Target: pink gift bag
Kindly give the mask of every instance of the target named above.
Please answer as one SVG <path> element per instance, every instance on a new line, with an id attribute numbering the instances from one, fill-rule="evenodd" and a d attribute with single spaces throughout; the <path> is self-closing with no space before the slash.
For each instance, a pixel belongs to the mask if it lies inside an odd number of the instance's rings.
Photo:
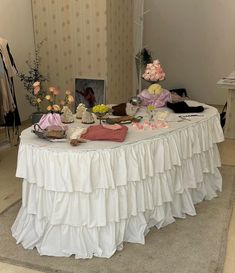
<path id="1" fill-rule="evenodd" d="M 47 128 L 51 126 L 59 126 L 64 127 L 61 121 L 61 117 L 60 114 L 56 113 L 48 113 L 43 115 L 38 123 L 41 129 L 45 130 Z"/>

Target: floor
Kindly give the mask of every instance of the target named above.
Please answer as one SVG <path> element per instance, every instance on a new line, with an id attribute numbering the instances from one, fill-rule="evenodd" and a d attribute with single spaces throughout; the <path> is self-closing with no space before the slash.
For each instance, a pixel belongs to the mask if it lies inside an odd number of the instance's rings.
<path id="1" fill-rule="evenodd" d="M 2 149 L 0 149 L 0 166 L 1 170 L 0 175 L 0 185 L 1 189 L 0 194 L 0 212 L 6 209 L 13 199 L 20 199 L 21 193 L 21 185 L 18 180 L 15 176 L 16 158 L 17 151 L 17 147 L 14 142 L 10 148 L 6 146 Z M 235 210 L 234 209 L 230 224 L 228 236 L 226 257 L 225 261 L 224 272 L 222 273 L 235 273 Z M 226 165 L 235 166 L 235 140 L 231 140 L 227 139 L 227 140 L 219 145 L 220 154 L 221 154 L 222 163 Z M 0 262 L 0 273 L 38 273 L 42 271 L 39 271 L 30 269 L 18 266 Z M 5 133 L 0 131 L 0 143 L 5 140 Z M 27 122 L 20 128 L 22 129 L 28 126 Z M 235 203 L 234 204 L 235 209 Z"/>
<path id="2" fill-rule="evenodd" d="M 234 201 L 233 210 L 233 211 L 229 228 L 227 243 L 227 248 L 224 269 L 223 273 L 235 273 L 235 203 Z M 221 156 L 222 163 L 225 165 L 235 166 L 235 140 L 227 139 L 223 143 L 219 144 L 219 148 Z"/>

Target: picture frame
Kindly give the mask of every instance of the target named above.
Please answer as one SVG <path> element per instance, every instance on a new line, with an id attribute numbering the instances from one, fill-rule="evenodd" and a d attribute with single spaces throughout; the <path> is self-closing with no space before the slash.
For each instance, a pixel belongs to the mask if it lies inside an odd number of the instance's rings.
<path id="1" fill-rule="evenodd" d="M 80 103 L 84 103 L 86 108 L 91 108 L 95 105 L 100 104 L 105 104 L 106 99 L 105 84 L 105 80 L 103 79 L 92 79 L 76 78 L 75 81 L 75 111 L 77 107 Z"/>

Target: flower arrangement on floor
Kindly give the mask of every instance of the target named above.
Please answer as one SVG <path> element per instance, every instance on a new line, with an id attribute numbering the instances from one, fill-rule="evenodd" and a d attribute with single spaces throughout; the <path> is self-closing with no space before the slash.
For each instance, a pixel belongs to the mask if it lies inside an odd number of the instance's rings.
<path id="1" fill-rule="evenodd" d="M 39 53 L 40 53 L 40 49 L 43 44 L 44 40 L 36 46 L 35 53 L 35 59 L 32 61 L 30 57 L 26 62 L 27 65 L 29 69 L 28 73 L 19 73 L 17 74 L 24 86 L 27 92 L 26 94 L 26 98 L 32 106 L 36 107 L 37 111 L 41 111 L 41 103 L 44 99 L 46 94 L 46 92 L 42 87 L 43 83 L 45 83 L 48 79 L 48 77 L 44 76 L 41 72 L 40 70 L 41 60 Z"/>
<path id="2" fill-rule="evenodd" d="M 151 63 L 147 64 L 144 74 L 141 76 L 147 81 L 156 82 L 161 81 L 165 79 L 165 73 L 162 68 L 159 60 L 154 60 L 153 63 Z"/>

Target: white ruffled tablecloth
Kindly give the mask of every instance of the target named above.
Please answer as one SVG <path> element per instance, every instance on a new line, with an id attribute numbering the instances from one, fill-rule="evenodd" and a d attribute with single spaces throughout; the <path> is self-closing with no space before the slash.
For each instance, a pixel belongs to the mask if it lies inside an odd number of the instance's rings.
<path id="1" fill-rule="evenodd" d="M 188 215 L 196 215 L 194 204 L 200 202 L 205 199 L 209 200 L 217 196 L 216 191 L 221 191 L 222 185 L 222 179 L 218 169 L 221 165 L 220 158 L 216 143 L 224 140 L 218 112 L 214 107 L 206 106 L 206 110 L 199 116 L 188 117 L 189 121 L 177 122 L 179 116 L 175 114 L 170 115 L 169 129 L 161 129 L 140 131 L 130 126 L 126 140 L 122 143 L 94 141 L 85 143 L 73 148 L 68 142 L 62 143 L 52 143 L 38 138 L 32 133 L 30 128 L 22 132 L 18 156 L 16 176 L 23 179 L 22 206 L 12 227 L 12 234 L 27 250 L 36 247 L 40 255 L 63 256 L 69 256 L 75 253 L 75 258 L 110 257 L 119 249 L 123 248 L 123 242 L 145 243 L 145 237 L 151 227 L 155 226 L 160 228 L 174 222 L 176 218 L 184 218 Z M 195 105 L 191 100 L 190 104 Z"/>

